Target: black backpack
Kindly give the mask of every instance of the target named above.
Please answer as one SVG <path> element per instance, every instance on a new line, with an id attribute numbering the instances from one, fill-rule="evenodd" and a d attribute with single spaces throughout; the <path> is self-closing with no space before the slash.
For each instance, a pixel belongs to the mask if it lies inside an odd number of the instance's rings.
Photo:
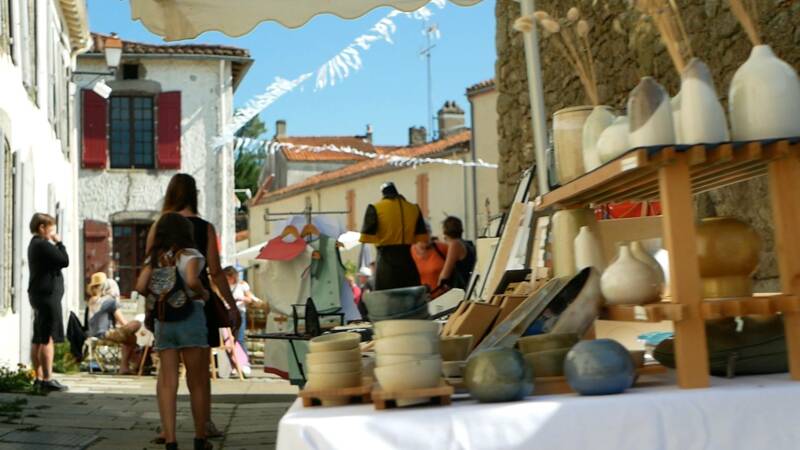
<path id="1" fill-rule="evenodd" d="M 193 312 L 193 305 L 187 294 L 184 282 L 179 272 L 177 265 L 178 254 L 170 251 L 161 256 L 159 266 L 153 269 L 148 285 L 147 311 L 161 322 L 172 322 L 184 320 Z"/>

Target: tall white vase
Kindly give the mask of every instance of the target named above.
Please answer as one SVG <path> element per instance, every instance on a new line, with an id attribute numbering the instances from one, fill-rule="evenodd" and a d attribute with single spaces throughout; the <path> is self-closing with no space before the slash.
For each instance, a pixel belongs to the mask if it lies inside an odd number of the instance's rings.
<path id="1" fill-rule="evenodd" d="M 681 103 L 681 93 L 680 91 L 673 97 L 672 97 L 670 102 L 672 111 L 673 123 L 674 131 L 675 135 L 675 139 L 677 143 L 682 143 L 682 135 L 680 115 Z"/>
<path id="2" fill-rule="evenodd" d="M 693 58 L 681 73 L 681 94 L 679 119 L 680 123 L 680 136 L 676 141 L 681 144 L 715 143 L 730 141 L 730 136 L 724 111 L 718 99 L 712 76 L 706 64 L 697 58 Z"/>
<path id="3" fill-rule="evenodd" d="M 645 263 L 656 273 L 659 284 L 662 289 L 665 282 L 665 276 L 661 266 L 657 260 L 645 250 L 639 241 L 633 241 L 630 245 L 631 254 L 637 259 Z"/>
<path id="4" fill-rule="evenodd" d="M 576 274 L 574 241 L 582 226 L 588 226 L 593 229 L 596 227 L 596 221 L 593 210 L 587 208 L 579 209 L 561 210 L 554 213 L 552 217 L 551 249 L 552 251 L 553 273 L 554 277 L 567 277 Z"/>
<path id="5" fill-rule="evenodd" d="M 592 267 L 602 273 L 605 267 L 605 263 L 602 252 L 602 248 L 599 239 L 591 229 L 587 226 L 582 226 L 578 234 L 574 240 L 575 258 L 576 270 L 580 271 L 585 268 Z"/>
<path id="6" fill-rule="evenodd" d="M 616 118 L 610 126 L 601 133 L 596 146 L 599 157 L 602 163 L 606 163 L 620 156 L 626 152 L 631 148 L 629 142 L 629 124 L 627 116 L 622 115 Z"/>
<path id="7" fill-rule="evenodd" d="M 608 305 L 641 305 L 660 301 L 660 288 L 657 275 L 653 269 L 645 263 L 635 258 L 631 253 L 629 246 L 624 244 L 619 247 L 618 257 L 604 272 L 601 278 L 601 291 Z"/>
<path id="8" fill-rule="evenodd" d="M 733 77 L 729 91 L 729 108 L 733 140 L 743 141 L 800 136 L 800 79 L 796 71 L 788 64 L 777 57 L 768 45 L 760 45 L 753 48 L 748 59 L 737 71 Z"/>
<path id="9" fill-rule="evenodd" d="M 644 77 L 636 87 L 632 90 L 628 100 L 627 110 L 630 127 L 629 143 L 632 148 L 675 144 L 675 137 L 670 99 L 665 89 L 651 77 Z"/>
<path id="10" fill-rule="evenodd" d="M 597 143 L 600 137 L 601 133 L 613 123 L 615 116 L 612 109 L 607 106 L 602 105 L 595 106 L 592 112 L 587 118 L 583 128 L 583 156 L 584 168 L 586 172 L 594 170 L 602 165 L 597 147 Z"/>

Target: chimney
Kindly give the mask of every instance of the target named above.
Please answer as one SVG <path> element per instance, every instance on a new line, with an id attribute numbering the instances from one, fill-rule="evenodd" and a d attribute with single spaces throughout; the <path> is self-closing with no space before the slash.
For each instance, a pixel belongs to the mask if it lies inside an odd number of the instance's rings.
<path id="1" fill-rule="evenodd" d="M 427 137 L 427 131 L 425 127 L 419 126 L 421 127 L 410 127 L 408 131 L 409 139 L 409 146 L 413 146 L 422 145 L 426 143 Z"/>
<path id="2" fill-rule="evenodd" d="M 286 121 L 282 119 L 281 120 L 277 120 L 275 124 L 275 138 L 279 139 L 284 138 L 287 136 L 286 131 Z"/>
<path id="3" fill-rule="evenodd" d="M 446 101 L 441 109 L 437 112 L 439 132 L 439 138 L 443 138 L 458 131 L 465 128 L 465 122 L 464 111 L 457 105 L 455 101 Z"/>
<path id="4" fill-rule="evenodd" d="M 366 129 L 365 140 L 371 144 L 373 139 L 373 130 L 371 124 L 366 124 Z"/>

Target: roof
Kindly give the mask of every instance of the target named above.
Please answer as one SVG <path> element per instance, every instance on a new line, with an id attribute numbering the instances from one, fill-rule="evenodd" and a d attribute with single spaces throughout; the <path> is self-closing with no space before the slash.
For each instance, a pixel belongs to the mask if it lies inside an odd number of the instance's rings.
<path id="1" fill-rule="evenodd" d="M 237 86 L 253 62 L 247 49 L 222 45 L 198 44 L 150 44 L 126 40 L 122 40 L 123 50 L 123 56 L 139 55 L 144 57 L 149 56 L 165 56 L 231 59 L 233 63 L 234 84 Z M 105 39 L 108 35 L 91 32 L 92 45 L 86 55 L 95 56 L 102 54 L 104 50 Z"/>
<path id="2" fill-rule="evenodd" d="M 471 86 L 466 89 L 467 96 L 471 96 L 474 95 L 495 89 L 495 79 L 488 79 L 490 80 L 485 80 Z"/>
<path id="3" fill-rule="evenodd" d="M 376 147 L 364 136 L 286 136 L 275 140 L 281 142 L 298 145 L 305 145 L 315 147 L 323 147 L 327 145 L 333 145 L 337 147 L 351 147 L 362 152 L 373 153 L 377 151 Z M 332 151 L 324 151 L 320 152 L 305 150 L 300 150 L 285 148 L 281 151 L 288 162 L 344 162 L 361 161 L 366 159 L 365 157 Z"/>
<path id="4" fill-rule="evenodd" d="M 70 46 L 73 51 L 78 50 L 83 50 L 90 44 L 91 40 L 89 29 L 87 8 L 85 0 L 58 0 L 61 9 L 69 36 Z"/>
<path id="5" fill-rule="evenodd" d="M 408 167 L 391 165 L 386 159 L 369 159 L 335 170 L 323 173 L 307 178 L 303 181 L 272 192 L 267 193 L 260 197 L 256 205 L 274 201 L 304 192 L 312 189 L 335 185 L 354 179 L 380 173 L 403 169 Z M 471 133 L 468 129 L 439 140 L 421 145 L 400 148 L 388 153 L 394 155 L 408 157 L 431 157 L 450 152 L 468 151 Z"/>

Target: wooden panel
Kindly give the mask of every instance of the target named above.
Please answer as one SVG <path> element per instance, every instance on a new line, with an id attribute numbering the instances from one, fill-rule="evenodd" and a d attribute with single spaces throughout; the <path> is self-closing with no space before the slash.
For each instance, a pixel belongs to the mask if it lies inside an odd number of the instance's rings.
<path id="1" fill-rule="evenodd" d="M 506 269 L 516 238 L 521 222 L 524 217 L 526 203 L 514 203 L 511 208 L 508 219 L 498 246 L 495 257 L 489 272 L 483 293 L 485 297 L 493 295 Z"/>
<path id="2" fill-rule="evenodd" d="M 617 251 L 617 244 L 622 241 L 642 240 L 662 237 L 662 220 L 661 216 L 649 216 L 648 217 L 621 219 L 601 220 L 597 222 L 597 226 L 599 233 L 605 259 L 608 264 L 616 255 Z"/>
<path id="3" fill-rule="evenodd" d="M 610 305 L 605 307 L 601 313 L 600 319 L 604 320 L 638 322 L 660 322 L 665 320 L 676 321 L 681 321 L 684 317 L 684 313 L 685 305 L 668 302 L 662 302 L 643 306 L 625 305 Z"/>

